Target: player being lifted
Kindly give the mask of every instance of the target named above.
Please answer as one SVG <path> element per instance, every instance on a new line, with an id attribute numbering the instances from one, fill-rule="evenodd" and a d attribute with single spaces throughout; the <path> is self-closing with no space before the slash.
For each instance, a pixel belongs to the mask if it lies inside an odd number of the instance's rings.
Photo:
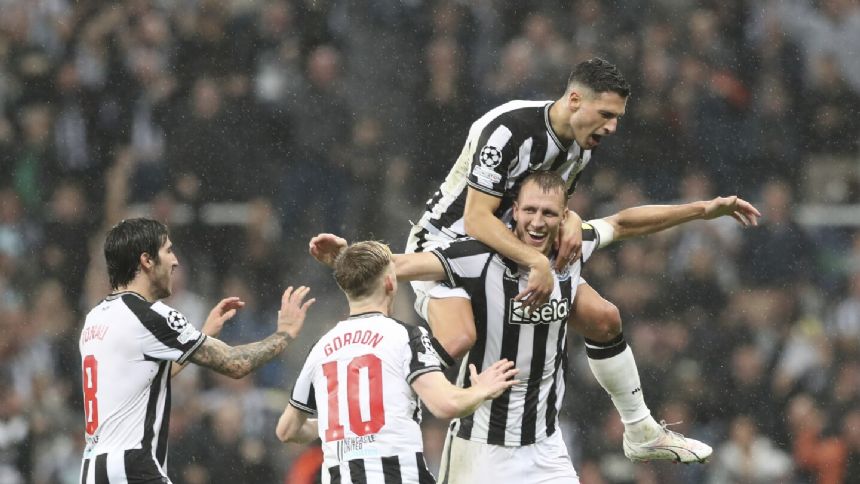
<path id="1" fill-rule="evenodd" d="M 592 151 L 604 137 L 614 134 L 625 111 L 630 86 L 614 65 L 598 57 L 576 64 L 569 78 L 564 94 L 555 101 L 512 101 L 493 109 L 473 123 L 461 153 L 444 182 L 428 202 L 426 211 L 411 231 L 406 246 L 406 252 L 424 252 L 440 247 L 448 242 L 468 235 L 484 243 L 503 256 L 523 267 L 528 274 L 528 283 L 514 297 L 525 306 L 535 308 L 546 302 L 553 288 L 552 265 L 558 272 L 578 257 L 582 241 L 581 218 L 569 210 L 556 238 L 548 243 L 558 245 L 553 265 L 546 255 L 518 238 L 505 226 L 510 220 L 511 206 L 525 177 L 537 171 L 549 171 L 559 174 L 565 182 L 566 194 L 572 193 L 581 172 L 591 159 Z M 681 435 L 668 433 L 651 415 L 641 391 L 630 393 L 640 388 L 640 379 L 632 351 L 614 351 L 625 346 L 619 310 L 581 279 L 570 315 L 571 328 L 584 336 L 589 365 L 599 383 L 611 396 L 625 426 L 624 455 L 633 460 L 679 459 L 671 448 L 692 446 Z M 433 334 L 452 357 L 459 358 L 475 343 L 476 335 L 472 304 L 463 288 L 452 288 L 436 282 L 413 282 L 416 311 L 428 322 Z M 666 442 L 664 450 L 655 450 L 653 442 Z"/>
<path id="2" fill-rule="evenodd" d="M 232 347 L 211 336 L 206 336 L 188 323 L 183 314 L 159 301 L 171 295 L 174 272 L 179 264 L 165 225 L 150 219 L 130 219 L 121 222 L 108 231 L 104 246 L 109 279 L 113 292 L 87 314 L 79 342 L 81 352 L 86 433 L 80 482 L 84 484 L 107 484 L 113 482 L 170 482 L 165 469 L 170 411 L 170 377 L 190 361 L 234 378 L 241 378 L 280 354 L 302 329 L 307 309 L 315 300 L 303 301 L 310 290 L 303 286 L 295 290 L 291 287 L 284 292 L 275 333 L 260 341 L 240 346 Z M 204 327 L 219 328 L 245 304 L 236 296 L 221 300 L 211 311 Z"/>
<path id="3" fill-rule="evenodd" d="M 571 304 L 583 287 L 580 277 L 582 266 L 595 250 L 617 240 L 654 233 L 688 221 L 730 215 L 746 226 L 760 215 L 752 205 L 736 197 L 720 197 L 712 200 L 678 205 L 645 206 L 627 209 L 609 217 L 584 223 L 582 256 L 556 272 L 549 301 L 528 311 L 516 297 L 528 284 L 527 269 L 477 240 L 462 238 L 429 252 L 393 256 L 397 276 L 406 280 L 443 280 L 448 288 L 462 289 L 471 299 L 472 316 L 476 323 L 476 341 L 462 362 L 480 368 L 499 358 L 515 361 L 521 383 L 491 402 L 483 403 L 474 414 L 460 419 L 451 429 L 440 473 L 442 482 L 579 482 L 566 451 L 557 420 L 563 398 L 567 327 L 572 324 Z M 553 259 L 555 238 L 566 220 L 566 184 L 558 174 L 542 171 L 527 177 L 512 208 L 513 237 L 546 256 Z M 660 426 L 660 438 L 643 446 L 646 452 L 657 454 L 671 451 L 680 462 L 703 462 L 711 453 L 711 447 L 692 439 L 686 439 Z M 310 253 L 321 262 L 329 264 L 346 245 L 346 241 L 331 234 L 320 234 L 310 241 Z M 621 339 L 614 346 L 602 348 L 598 356 L 608 358 L 630 351 Z M 627 409 L 639 405 L 635 394 L 629 394 L 615 405 Z M 621 365 L 611 369 L 612 376 L 627 369 Z M 460 384 L 469 385 L 463 380 L 464 372 L 461 367 Z"/>
<path id="4" fill-rule="evenodd" d="M 324 462 L 322 472 L 323 482 L 340 483 L 430 483 L 435 482 L 424 461 L 420 422 L 419 397 L 436 417 L 446 419 L 469 414 L 486 399 L 494 398 L 518 382 L 510 379 L 517 373 L 512 362 L 504 360 L 482 364 L 483 372 L 478 375 L 474 365 L 470 366 L 470 386 L 464 389 L 453 385 L 443 375 L 432 337 L 422 328 L 405 324 L 390 317 L 397 289 L 397 281 L 389 247 L 378 242 L 368 241 L 351 245 L 333 262 L 335 279 L 349 301 L 350 315 L 325 334 L 312 349 L 299 375 L 289 402 L 277 424 L 276 434 L 282 441 L 306 442 L 319 437 L 323 443 Z M 318 415 L 319 419 L 308 419 L 308 415 Z"/>

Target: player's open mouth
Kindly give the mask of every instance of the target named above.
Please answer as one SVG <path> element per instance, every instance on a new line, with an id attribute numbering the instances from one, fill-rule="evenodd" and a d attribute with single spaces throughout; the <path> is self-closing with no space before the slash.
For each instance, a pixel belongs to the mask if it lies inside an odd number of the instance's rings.
<path id="1" fill-rule="evenodd" d="M 600 142 L 602 138 L 602 135 L 594 134 L 593 133 L 590 137 L 591 140 L 594 145 L 598 145 Z"/>
<path id="2" fill-rule="evenodd" d="M 547 235 L 546 233 L 537 232 L 529 230 L 527 233 L 532 240 L 536 242 L 540 243 L 544 241 Z"/>

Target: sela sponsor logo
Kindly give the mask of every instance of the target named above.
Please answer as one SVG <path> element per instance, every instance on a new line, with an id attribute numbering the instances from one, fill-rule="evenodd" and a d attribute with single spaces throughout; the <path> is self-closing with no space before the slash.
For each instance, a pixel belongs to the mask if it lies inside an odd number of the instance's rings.
<path id="1" fill-rule="evenodd" d="M 570 300 L 566 298 L 561 300 L 553 299 L 537 308 L 527 312 L 523 306 L 522 301 L 509 300 L 508 309 L 508 322 L 512 324 L 546 324 L 566 320 L 569 314 L 570 306 Z"/>

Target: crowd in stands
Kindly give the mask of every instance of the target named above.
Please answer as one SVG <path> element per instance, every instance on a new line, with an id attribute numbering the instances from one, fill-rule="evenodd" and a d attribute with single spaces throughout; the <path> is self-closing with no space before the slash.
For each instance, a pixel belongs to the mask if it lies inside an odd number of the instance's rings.
<path id="1" fill-rule="evenodd" d="M 860 3 L 856 0 L 521 0 L 182 0 L 0 0 L 0 483 L 78 483 L 84 437 L 78 335 L 85 313 L 109 292 L 101 249 L 105 230 L 128 215 L 147 215 L 169 223 L 181 265 L 181 277 L 168 303 L 199 325 L 220 297 L 237 294 L 248 304 L 220 334 L 231 345 L 254 340 L 272 331 L 281 291 L 289 284 L 308 284 L 317 300 L 300 337 L 279 361 L 240 381 L 189 368 L 173 381 L 169 468 L 174 482 L 300 482 L 313 473 L 318 451 L 277 442 L 273 430 L 308 348 L 347 308 L 327 270 L 306 256 L 306 241 L 317 232 L 335 232 L 352 240 L 381 239 L 402 252 L 409 226 L 456 159 L 472 120 L 510 99 L 554 99 L 562 93 L 570 67 L 596 54 L 618 65 L 634 89 L 617 133 L 596 151 L 570 203 L 585 220 L 638 204 L 696 200 L 737 192 L 763 212 L 760 228 L 740 230 L 731 220 L 697 223 L 598 253 L 587 264 L 583 277 L 618 306 L 642 376 L 646 399 L 655 417 L 715 447 L 713 461 L 702 467 L 631 463 L 622 456 L 622 423 L 588 369 L 580 338 L 571 339 L 564 435 L 584 483 L 840 483 L 860 474 L 860 226 L 797 220 L 801 204 L 860 204 Z M 437 467 L 446 425 L 428 415 L 425 419 L 426 456 Z M 408 287 L 402 287 L 398 318 L 418 324 Z"/>

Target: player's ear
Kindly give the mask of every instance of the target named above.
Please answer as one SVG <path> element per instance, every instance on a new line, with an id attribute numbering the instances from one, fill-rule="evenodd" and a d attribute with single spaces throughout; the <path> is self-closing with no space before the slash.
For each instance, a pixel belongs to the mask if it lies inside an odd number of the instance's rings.
<path id="1" fill-rule="evenodd" d="M 139 258 L 139 264 L 142 269 L 148 269 L 152 267 L 155 263 L 151 255 L 146 252 L 142 252 Z"/>
<path id="2" fill-rule="evenodd" d="M 582 94 L 580 91 L 581 88 L 574 86 L 569 92 L 567 97 L 568 107 L 570 111 L 574 112 L 578 110 L 582 102 Z"/>
<path id="3" fill-rule="evenodd" d="M 393 292 L 396 288 L 396 276 L 394 276 L 390 273 L 386 273 L 384 277 L 383 283 L 386 293 L 389 294 Z"/>

